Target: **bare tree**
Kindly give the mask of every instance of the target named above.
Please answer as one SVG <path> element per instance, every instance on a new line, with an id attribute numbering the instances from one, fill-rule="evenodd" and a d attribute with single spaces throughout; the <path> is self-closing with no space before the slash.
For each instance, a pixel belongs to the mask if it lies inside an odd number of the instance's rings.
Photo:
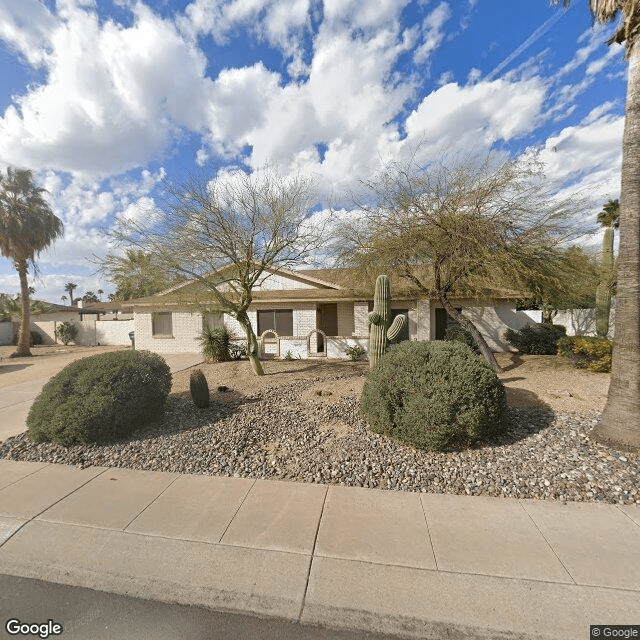
<path id="1" fill-rule="evenodd" d="M 482 354 L 496 371 L 501 370 L 485 339 L 470 319 L 456 310 L 451 300 L 462 295 L 479 300 L 496 288 L 525 292 L 532 288 L 539 292 L 544 287 L 562 290 L 562 243 L 576 236 L 575 216 L 580 210 L 576 201 L 552 199 L 537 161 L 500 160 L 489 154 L 479 161 L 471 157 L 420 167 L 412 160 L 405 165 L 391 164 L 374 178 L 364 183 L 367 195 L 355 202 L 360 214 L 339 227 L 336 253 L 340 264 L 357 267 L 360 272 L 390 272 L 418 290 L 426 297 L 437 300 L 452 318 L 472 335 Z"/>
<path id="2" fill-rule="evenodd" d="M 112 236 L 128 247 L 142 250 L 154 256 L 154 260 L 168 273 L 198 281 L 218 309 L 234 317 L 246 332 L 247 352 L 253 369 L 258 376 L 264 374 L 260 361 L 257 339 L 247 312 L 252 302 L 252 290 L 267 269 L 300 265 L 323 241 L 323 230 L 310 223 L 309 216 L 313 204 L 313 185 L 310 180 L 299 176 L 285 178 L 272 168 L 266 167 L 255 174 L 236 171 L 216 180 L 193 179 L 180 189 L 167 186 L 169 198 L 163 210 L 147 217 L 143 223 L 122 219 Z"/>

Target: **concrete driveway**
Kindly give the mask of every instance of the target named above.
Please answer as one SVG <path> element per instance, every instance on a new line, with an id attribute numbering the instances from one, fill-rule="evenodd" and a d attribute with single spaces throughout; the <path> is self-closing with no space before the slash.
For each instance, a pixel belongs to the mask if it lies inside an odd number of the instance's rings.
<path id="1" fill-rule="evenodd" d="M 127 347 L 100 347 L 76 349 L 69 347 L 47 355 L 28 358 L 10 359 L 6 358 L 0 361 L 0 442 L 26 430 L 26 419 L 32 403 L 49 379 L 74 360 L 98 353 L 125 349 Z M 197 365 L 203 361 L 202 355 L 197 353 L 186 353 L 184 354 L 172 354 L 163 356 L 171 368 L 172 373 Z"/>

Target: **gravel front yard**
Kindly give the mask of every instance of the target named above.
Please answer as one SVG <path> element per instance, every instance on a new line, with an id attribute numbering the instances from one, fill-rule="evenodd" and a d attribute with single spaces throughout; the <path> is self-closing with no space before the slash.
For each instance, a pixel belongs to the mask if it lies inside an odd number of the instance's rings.
<path id="1" fill-rule="evenodd" d="M 176 374 L 164 420 L 141 429 L 134 438 L 108 446 L 78 446 L 67 448 L 52 444 L 33 445 L 24 434 L 0 443 L 0 458 L 205 474 L 289 480 L 398 490 L 581 501 L 598 501 L 640 504 L 640 454 L 615 451 L 590 441 L 587 435 L 604 403 L 609 375 L 576 371 L 553 357 L 500 355 L 501 364 L 509 368 L 501 377 L 507 386 L 510 405 L 509 431 L 497 440 L 476 448 L 445 453 L 422 452 L 371 432 L 358 416 L 358 399 L 367 363 L 265 362 L 266 376 L 257 379 L 246 361 L 202 366 L 212 391 L 212 406 L 205 411 L 194 408 L 188 392 L 188 371 Z M 217 385 L 227 385 L 227 392 L 217 391 Z"/>

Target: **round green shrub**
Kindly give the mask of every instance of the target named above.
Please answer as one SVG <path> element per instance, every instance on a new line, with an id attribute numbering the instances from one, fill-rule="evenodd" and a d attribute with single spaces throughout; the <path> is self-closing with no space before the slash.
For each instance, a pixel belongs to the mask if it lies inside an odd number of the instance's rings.
<path id="1" fill-rule="evenodd" d="M 172 379 L 169 366 L 160 355 L 145 351 L 118 351 L 91 356 L 74 361 L 51 378 L 33 404 L 27 418 L 28 436 L 34 442 L 50 441 L 68 446 L 83 443 L 104 443 L 128 435 L 141 425 L 161 415 L 164 411 L 166 399 L 170 391 Z"/>
<path id="2" fill-rule="evenodd" d="M 505 389 L 495 373 L 484 359 L 479 358 L 464 344 L 457 342 L 435 341 L 406 341 L 389 348 L 376 367 L 367 374 L 360 402 L 360 413 L 374 432 L 390 436 L 419 448 L 441 450 L 451 445 L 462 446 L 482 440 L 503 430 L 505 425 L 504 418 L 507 406 Z"/>
<path id="3" fill-rule="evenodd" d="M 444 339 L 447 341 L 457 341 L 466 344 L 477 356 L 481 353 L 472 335 L 469 331 L 458 325 L 456 326 L 452 326 L 446 329 Z"/>

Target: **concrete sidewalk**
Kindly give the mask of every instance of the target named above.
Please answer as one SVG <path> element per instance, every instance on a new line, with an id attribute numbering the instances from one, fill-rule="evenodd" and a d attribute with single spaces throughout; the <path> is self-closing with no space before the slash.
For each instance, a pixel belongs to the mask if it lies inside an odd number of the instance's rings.
<path id="1" fill-rule="evenodd" d="M 126 595 L 342 628 L 378 631 L 412 638 L 528 638 L 587 639 L 590 624 L 640 624 L 640 507 L 409 493 L 239 478 L 194 476 L 120 469 L 88 468 L 0 460 L 0 573 L 86 587 Z"/>
<path id="2" fill-rule="evenodd" d="M 0 388 L 0 442 L 9 437 L 17 435 L 26 430 L 26 420 L 33 400 L 37 397 L 48 380 L 72 360 L 62 358 L 58 367 L 53 362 L 47 362 L 46 376 L 35 376 L 27 381 L 20 382 Z M 202 354 L 191 353 L 183 354 L 168 354 L 163 356 L 174 373 L 191 367 L 201 363 L 203 359 Z M 3 373 L 3 379 L 10 379 L 12 373 Z M 80 354 L 78 358 L 85 357 L 87 354 Z"/>

